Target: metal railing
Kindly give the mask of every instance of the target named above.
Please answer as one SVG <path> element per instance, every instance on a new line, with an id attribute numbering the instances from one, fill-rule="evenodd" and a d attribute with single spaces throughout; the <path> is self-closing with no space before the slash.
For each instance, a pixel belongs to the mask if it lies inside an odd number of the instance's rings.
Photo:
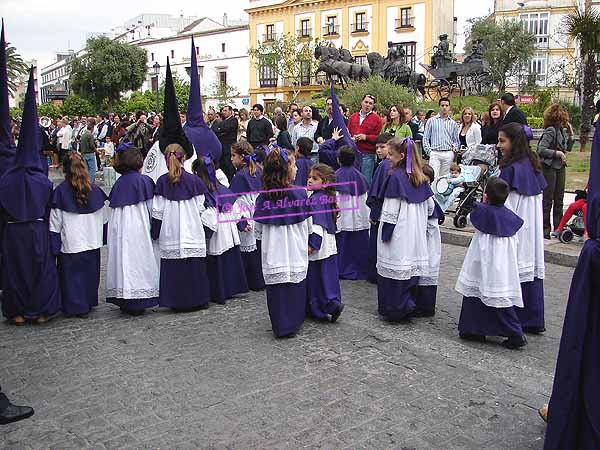
<path id="1" fill-rule="evenodd" d="M 275 33 L 268 33 L 262 35 L 262 42 L 273 42 L 277 40 L 278 38 L 277 34 Z"/>
<path id="2" fill-rule="evenodd" d="M 409 17 L 408 19 L 406 18 L 399 18 L 395 20 L 395 25 L 396 29 L 409 28 L 413 28 L 414 26 L 414 17 Z"/>
<path id="3" fill-rule="evenodd" d="M 351 32 L 354 33 L 364 32 L 368 32 L 368 22 L 357 22 L 359 23 L 355 23 L 351 24 Z"/>
<path id="4" fill-rule="evenodd" d="M 260 78 L 259 81 L 259 86 L 262 88 L 266 88 L 277 87 L 278 83 L 278 79 L 276 78 Z"/>
<path id="5" fill-rule="evenodd" d="M 325 36 L 335 36 L 339 35 L 340 26 L 338 25 L 329 24 L 323 27 L 322 35 Z"/>
<path id="6" fill-rule="evenodd" d="M 312 34 L 312 29 L 310 28 L 305 28 L 297 31 L 297 38 L 302 39 L 310 38 Z"/>

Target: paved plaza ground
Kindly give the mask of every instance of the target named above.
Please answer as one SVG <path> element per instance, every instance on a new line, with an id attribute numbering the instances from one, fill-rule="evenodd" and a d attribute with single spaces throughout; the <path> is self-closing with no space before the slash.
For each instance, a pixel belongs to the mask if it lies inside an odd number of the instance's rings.
<path id="1" fill-rule="evenodd" d="M 376 287 L 363 282 L 342 282 L 346 310 L 337 324 L 307 321 L 296 339 L 276 340 L 271 333 L 264 292 L 250 294 L 231 301 L 225 306 L 213 305 L 209 310 L 179 315 L 159 308 L 141 317 L 128 317 L 104 302 L 86 319 L 56 319 L 47 325 L 16 328 L 0 322 L 0 383 L 16 402 L 33 405 L 37 412 L 32 419 L 0 428 L 0 449 L 111 449 L 115 448 L 166 449 L 313 449 L 515 450 L 542 449 L 545 427 L 535 411 L 549 396 L 572 269 L 548 265 L 546 282 L 547 334 L 529 337 L 529 345 L 522 351 L 509 351 L 495 342 L 482 344 L 458 340 L 459 296 L 453 289 L 466 249 L 445 245 L 437 314 L 434 318 L 414 320 L 411 324 L 391 324 L 380 321 L 376 313 Z"/>

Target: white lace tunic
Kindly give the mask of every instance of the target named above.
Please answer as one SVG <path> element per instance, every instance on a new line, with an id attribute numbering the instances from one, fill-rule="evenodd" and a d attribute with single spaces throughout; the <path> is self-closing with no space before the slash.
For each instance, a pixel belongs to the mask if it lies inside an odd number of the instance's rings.
<path id="1" fill-rule="evenodd" d="M 419 279 L 418 285 L 423 286 L 437 286 L 438 282 L 441 256 L 441 235 L 437 218 L 428 218 L 427 223 L 427 234 L 428 266 L 426 271 Z"/>
<path id="2" fill-rule="evenodd" d="M 340 210 L 337 220 L 337 232 L 348 231 L 362 231 L 370 228 L 369 216 L 370 212 L 370 208 L 366 205 L 367 193 L 357 196 L 348 195 L 338 192 L 337 195 L 337 200 Z"/>

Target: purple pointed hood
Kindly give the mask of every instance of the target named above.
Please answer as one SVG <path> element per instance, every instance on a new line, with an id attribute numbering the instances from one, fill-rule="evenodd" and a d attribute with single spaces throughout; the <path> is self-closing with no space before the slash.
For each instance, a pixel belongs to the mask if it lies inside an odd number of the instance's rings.
<path id="1" fill-rule="evenodd" d="M 355 152 L 356 157 L 354 166 L 359 170 L 360 170 L 362 163 L 362 155 L 354 139 L 352 139 L 339 106 L 339 102 L 336 95 L 333 82 L 332 81 L 330 88 L 330 95 L 332 99 L 332 104 L 333 112 L 332 110 L 333 119 L 331 125 L 331 129 L 340 128 L 342 132 L 343 137 L 337 141 L 336 146 L 339 150 L 340 146 L 346 145 L 350 146 Z"/>
<path id="2" fill-rule="evenodd" d="M 587 228 L 588 236 L 592 239 L 596 239 L 600 238 L 600 120 L 597 120 L 592 147 L 591 155 L 587 202 Z"/>
<path id="3" fill-rule="evenodd" d="M 185 134 L 192 143 L 196 151 L 198 157 L 210 155 L 213 160 L 219 162 L 222 152 L 222 147 L 220 141 L 204 120 L 202 108 L 202 101 L 200 83 L 197 67 L 196 50 L 193 37 L 192 36 L 191 49 L 190 88 L 186 118 L 186 125 Z"/>
<path id="4" fill-rule="evenodd" d="M 16 148 L 11 133 L 11 122 L 9 109 L 8 88 L 7 58 L 6 53 L 6 45 L 4 27 L 4 22 L 2 19 L 2 27 L 0 39 L 0 178 L 10 168 L 14 165 L 14 160 L 16 152 Z"/>

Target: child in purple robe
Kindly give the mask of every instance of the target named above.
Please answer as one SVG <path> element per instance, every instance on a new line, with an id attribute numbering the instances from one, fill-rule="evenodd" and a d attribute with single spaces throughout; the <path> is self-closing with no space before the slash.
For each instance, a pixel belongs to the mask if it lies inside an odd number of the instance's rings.
<path id="1" fill-rule="evenodd" d="M 63 313 L 68 316 L 86 317 L 93 307 L 98 306 L 98 290 L 100 279 L 101 258 L 100 249 L 105 244 L 108 218 L 105 203 L 107 196 L 97 185 L 91 183 L 86 164 L 78 152 L 69 152 L 63 159 L 65 179 L 54 191 L 52 208 L 50 216 L 50 231 L 52 236 L 54 253 L 58 256 L 58 267 L 62 296 Z"/>
<path id="2" fill-rule="evenodd" d="M 238 196 L 233 208 L 241 213 L 242 220 L 237 224 L 240 235 L 240 247 L 249 289 L 257 292 L 265 288 L 265 283 L 262 272 L 260 251 L 255 232 L 250 222 L 252 218 L 256 200 L 262 187 L 261 178 L 263 170 L 258 167 L 252 146 L 247 141 L 240 141 L 231 145 L 231 160 L 236 172 L 231 182 L 230 190 Z"/>
<path id="3" fill-rule="evenodd" d="M 335 172 L 336 186 L 340 211 L 337 221 L 337 230 L 336 239 L 338 251 L 338 262 L 340 278 L 350 280 L 363 280 L 367 278 L 368 266 L 369 232 L 369 209 L 366 203 L 368 188 L 367 181 L 364 175 L 354 167 L 356 154 L 350 146 L 341 146 L 338 153 L 338 161 L 340 168 Z"/>
<path id="4" fill-rule="evenodd" d="M 505 205 L 525 221 L 518 233 L 518 255 L 519 269 L 524 307 L 516 310 L 525 333 L 540 333 L 545 331 L 544 308 L 544 297 L 543 280 L 545 276 L 543 223 L 543 191 L 547 184 L 543 175 L 537 154 L 530 149 L 529 143 L 521 125 L 512 123 L 505 125 L 499 130 L 498 147 L 503 156 L 500 166 L 501 170 L 500 177 L 506 181 L 511 189 Z"/>
<path id="5" fill-rule="evenodd" d="M 509 193 L 509 187 L 505 181 L 494 177 L 489 180 L 486 187 L 483 204 L 476 203 L 474 211 L 468 216 L 476 231 L 471 242 L 456 284 L 456 290 L 464 296 L 458 328 L 462 339 L 484 342 L 486 336 L 500 336 L 508 338 L 502 343 L 506 348 L 517 349 L 527 344 L 515 309 L 523 307 L 517 260 L 518 233 L 524 221 L 504 205 Z"/>
<path id="6" fill-rule="evenodd" d="M 390 170 L 390 162 L 388 158 L 389 150 L 387 144 L 393 137 L 390 133 L 382 133 L 376 139 L 376 151 L 378 162 L 368 194 L 366 204 L 370 208 L 369 219 L 370 225 L 368 258 L 367 279 L 370 283 L 377 284 L 377 271 L 376 267 L 377 261 L 377 246 L 380 216 L 383 203 L 383 195 Z"/>
<path id="7" fill-rule="evenodd" d="M 339 210 L 335 188 L 332 184 L 336 182 L 335 174 L 331 168 L 324 164 L 317 164 L 310 169 L 308 180 L 308 187 L 313 215 L 312 224 L 312 232 L 309 237 L 309 262 L 307 278 L 308 282 L 307 311 L 315 318 L 319 320 L 330 319 L 332 323 L 337 321 L 344 307 L 341 299 L 336 242 L 336 221 Z"/>
<path id="8" fill-rule="evenodd" d="M 433 213 L 434 203 L 428 177 L 423 173 L 421 159 L 414 147 L 413 141 L 409 138 L 404 139 L 394 138 L 388 142 L 391 171 L 383 195 L 384 199 L 382 207 L 378 241 L 377 266 L 378 276 L 378 310 L 383 320 L 396 322 L 408 319 L 416 308 L 415 293 L 419 277 L 427 273 L 429 263 L 426 232 L 427 228 L 427 218 Z"/>
<path id="9" fill-rule="evenodd" d="M 240 248 L 240 240 L 237 222 L 239 215 L 231 206 L 236 196 L 216 179 L 215 165 L 209 155 L 196 160 L 192 167 L 194 174 L 200 178 L 208 191 L 205 197 L 205 210 L 202 214 L 202 220 L 207 238 L 207 269 L 210 288 L 210 295 L 211 301 L 224 305 L 226 300 L 239 294 L 248 292 L 248 288 Z"/>
<path id="10" fill-rule="evenodd" d="M 310 138 L 304 137 L 299 137 L 296 143 L 295 150 L 295 155 L 297 171 L 295 180 L 294 181 L 294 185 L 299 186 L 307 186 L 308 179 L 310 170 L 314 163 L 311 158 L 313 142 Z"/>

